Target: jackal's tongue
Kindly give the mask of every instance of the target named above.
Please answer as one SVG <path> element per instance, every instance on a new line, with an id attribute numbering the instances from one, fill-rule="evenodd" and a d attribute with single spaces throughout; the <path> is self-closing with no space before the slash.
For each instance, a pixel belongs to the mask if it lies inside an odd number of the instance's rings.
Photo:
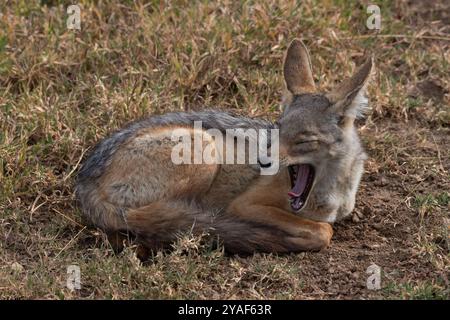
<path id="1" fill-rule="evenodd" d="M 310 169 L 309 165 L 303 164 L 305 165 L 298 165 L 297 168 L 297 175 L 295 183 L 292 189 L 288 194 L 292 198 L 296 197 L 300 197 L 300 195 L 304 192 L 307 182 Z"/>

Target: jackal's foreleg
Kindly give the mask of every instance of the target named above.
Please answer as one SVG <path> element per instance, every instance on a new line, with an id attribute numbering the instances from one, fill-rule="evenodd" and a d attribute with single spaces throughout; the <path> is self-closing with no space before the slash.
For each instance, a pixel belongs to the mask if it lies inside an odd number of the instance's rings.
<path id="1" fill-rule="evenodd" d="M 242 220 L 249 221 L 263 225 L 268 229 L 279 230 L 283 235 L 283 239 L 293 251 L 320 250 L 329 246 L 333 234 L 333 230 L 330 224 L 301 218 L 280 208 L 263 205 L 251 204 L 241 204 L 233 203 L 228 210 L 231 214 Z"/>

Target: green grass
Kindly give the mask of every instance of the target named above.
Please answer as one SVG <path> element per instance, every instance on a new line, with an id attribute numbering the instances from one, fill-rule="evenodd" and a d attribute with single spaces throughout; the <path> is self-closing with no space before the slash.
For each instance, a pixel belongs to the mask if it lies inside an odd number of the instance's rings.
<path id="1" fill-rule="evenodd" d="M 448 300 L 450 297 L 450 293 L 448 289 L 444 283 L 433 284 L 428 281 L 421 283 L 409 283 L 398 285 L 391 283 L 384 289 L 389 296 L 394 299 L 424 300 Z"/>

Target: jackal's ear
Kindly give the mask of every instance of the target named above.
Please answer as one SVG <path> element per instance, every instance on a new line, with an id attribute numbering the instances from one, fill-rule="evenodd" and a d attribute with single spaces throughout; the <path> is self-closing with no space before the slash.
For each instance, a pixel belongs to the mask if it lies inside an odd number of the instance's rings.
<path id="1" fill-rule="evenodd" d="M 350 78 L 345 80 L 336 88 L 326 95 L 326 96 L 332 105 L 332 111 L 338 113 L 344 117 L 353 119 L 357 117 L 361 117 L 367 109 L 368 104 L 368 100 L 366 96 L 366 87 L 373 68 L 373 57 L 368 57 L 362 65 L 358 67 L 354 75 Z"/>
<path id="2" fill-rule="evenodd" d="M 315 85 L 312 72 L 310 57 L 307 49 L 303 42 L 298 39 L 294 39 L 291 43 L 287 51 L 284 63 L 283 71 L 287 89 L 292 94 L 311 93 L 315 91 Z"/>

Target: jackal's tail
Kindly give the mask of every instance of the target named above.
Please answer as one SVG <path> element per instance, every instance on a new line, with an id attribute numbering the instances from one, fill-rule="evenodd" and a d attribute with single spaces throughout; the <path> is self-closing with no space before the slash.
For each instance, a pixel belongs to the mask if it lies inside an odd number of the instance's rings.
<path id="1" fill-rule="evenodd" d="M 137 235 L 137 241 L 150 249 L 156 249 L 168 247 L 182 233 L 200 234 L 205 232 L 225 246 L 225 250 L 230 253 L 249 254 L 256 252 L 280 252 L 278 253 L 297 251 L 298 247 L 289 240 L 289 235 L 279 229 L 252 222 L 230 214 L 215 214 L 203 210 L 197 206 L 180 202 L 156 202 L 146 206 L 128 211 L 126 217 L 128 230 Z"/>

